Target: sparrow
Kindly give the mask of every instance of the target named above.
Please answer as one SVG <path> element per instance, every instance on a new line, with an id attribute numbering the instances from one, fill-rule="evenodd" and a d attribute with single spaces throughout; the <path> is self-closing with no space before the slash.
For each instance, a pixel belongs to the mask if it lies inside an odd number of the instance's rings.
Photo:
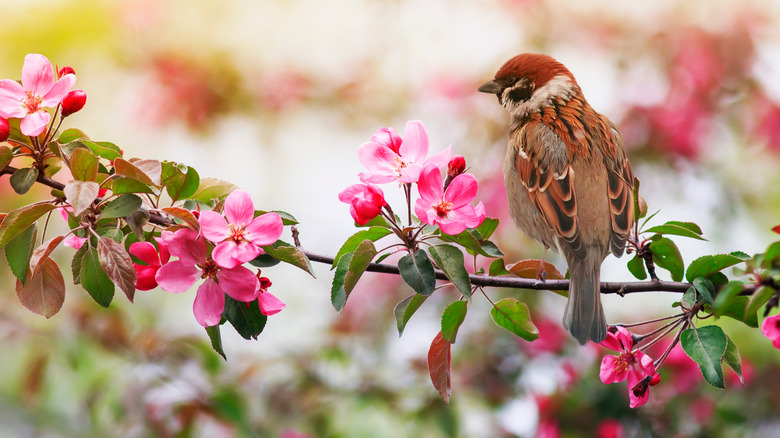
<path id="1" fill-rule="evenodd" d="M 478 91 L 497 95 L 500 104 L 510 113 L 510 126 L 503 171 L 511 216 L 520 229 L 549 249 L 560 251 L 567 263 L 570 275 L 569 295 L 562 324 L 583 345 L 589 340 L 598 343 L 606 338 L 607 326 L 600 298 L 600 266 L 610 252 L 620 258 L 635 217 L 633 197 L 634 175 L 624 150 L 622 137 L 612 122 L 589 105 L 572 73 L 562 64 L 547 55 L 526 53 L 513 57 L 500 68 L 493 79 L 480 86 Z"/>

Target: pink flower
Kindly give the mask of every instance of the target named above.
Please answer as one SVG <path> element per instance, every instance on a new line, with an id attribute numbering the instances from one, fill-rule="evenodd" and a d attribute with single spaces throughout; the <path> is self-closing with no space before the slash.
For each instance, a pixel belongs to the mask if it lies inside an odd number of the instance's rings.
<path id="1" fill-rule="evenodd" d="M 145 291 L 153 289 L 157 287 L 156 275 L 161 266 L 167 263 L 170 258 L 170 254 L 168 250 L 167 245 L 162 238 L 154 238 L 158 244 L 158 249 L 151 242 L 136 242 L 130 245 L 129 250 L 130 253 L 145 263 L 144 265 L 138 264 L 133 264 L 137 275 L 136 289 Z"/>
<path id="2" fill-rule="evenodd" d="M 623 327 L 610 327 L 606 338 L 600 345 L 619 352 L 619 356 L 605 356 L 602 361 L 600 369 L 600 378 L 604 384 L 616 383 L 627 379 L 631 409 L 642 406 L 647 402 L 649 396 L 648 387 L 657 383 L 660 378 L 656 372 L 653 360 L 638 349 L 633 351 L 633 340 L 629 331 Z"/>
<path id="3" fill-rule="evenodd" d="M 248 193 L 242 190 L 235 190 L 226 198 L 224 210 L 225 217 L 218 213 L 211 211 L 201 211 L 199 220 L 203 236 L 210 241 L 218 242 L 212 253 L 212 257 L 219 266 L 230 269 L 253 259 L 264 252 L 261 247 L 272 244 L 278 240 L 283 230 L 283 224 L 279 215 L 275 213 L 266 213 L 254 219 L 254 208 L 253 203 Z"/>
<path id="4" fill-rule="evenodd" d="M 62 101 L 62 106 L 61 108 L 63 117 L 66 117 L 81 110 L 84 106 L 87 98 L 86 94 L 83 90 L 78 89 L 74 90 L 71 90 Z"/>
<path id="5" fill-rule="evenodd" d="M 387 204 L 382 190 L 375 186 L 364 184 L 356 184 L 349 187 L 340 193 L 338 197 L 340 201 L 345 203 L 350 204 L 350 213 L 355 221 L 360 225 L 364 225 L 373 218 L 380 214 L 381 208 Z"/>
<path id="6" fill-rule="evenodd" d="M 415 202 L 415 213 L 422 222 L 431 225 L 438 224 L 442 232 L 451 235 L 458 234 L 468 228 L 473 228 L 481 224 L 485 217 L 485 209 L 481 202 L 475 207 L 470 204 L 476 196 L 478 185 L 476 178 L 468 173 L 459 175 L 453 179 L 446 191 L 444 190 L 442 176 L 438 167 L 430 165 L 423 169 L 418 183 L 418 187 L 421 198 Z"/>
<path id="7" fill-rule="evenodd" d="M 465 160 L 463 156 L 458 155 L 452 158 L 449 162 L 447 168 L 447 176 L 453 178 L 465 172 L 466 168 L 466 164 Z"/>
<path id="8" fill-rule="evenodd" d="M 778 349 L 780 349 L 780 314 L 774 316 L 766 318 L 762 325 L 762 333 L 773 342 L 773 346 Z"/>
<path id="9" fill-rule="evenodd" d="M 0 117 L 0 142 L 4 141 L 8 139 L 10 134 L 10 126 L 8 121 L 6 118 Z"/>
<path id="10" fill-rule="evenodd" d="M 25 61 L 22 71 L 22 84 L 9 79 L 0 80 L 0 116 L 8 118 L 22 118 L 20 127 L 23 134 L 29 136 L 37 136 L 43 131 L 50 121 L 50 114 L 42 108 L 47 107 L 54 107 L 61 103 L 77 80 L 74 74 L 66 74 L 55 82 L 53 66 L 45 56 L 38 54 L 29 54 L 25 57 Z"/>
<path id="11" fill-rule="evenodd" d="M 213 326 L 220 322 L 225 303 L 225 293 L 240 302 L 251 302 L 257 298 L 257 277 L 247 268 L 240 266 L 230 269 L 218 266 L 214 260 L 207 258 L 207 243 L 194 230 L 182 228 L 174 233 L 164 232 L 162 238 L 167 245 L 170 254 L 179 258 L 179 260 L 168 262 L 160 267 L 155 278 L 160 287 L 168 292 L 179 293 L 188 290 L 198 279 L 205 278 L 205 280 L 198 288 L 193 307 L 193 312 L 198 323 L 204 326 Z"/>
<path id="12" fill-rule="evenodd" d="M 258 295 L 258 304 L 262 314 L 268 316 L 278 313 L 286 307 L 286 305 L 273 295 L 266 290 L 273 284 L 267 277 L 259 277 L 257 289 Z"/>
<path id="13" fill-rule="evenodd" d="M 617 420 L 608 418 L 601 421 L 597 424 L 596 433 L 596 438 L 620 438 L 624 437 L 624 430 L 622 424 Z"/>
<path id="14" fill-rule="evenodd" d="M 418 121 L 409 121 L 406 125 L 403 139 L 399 139 L 391 127 L 380 130 L 372 136 L 370 141 L 363 144 L 357 151 L 359 160 L 369 172 L 359 174 L 362 182 L 379 184 L 397 180 L 402 183 L 416 183 L 422 169 L 428 165 L 434 165 L 439 168 L 446 166 L 451 154 L 450 146 L 442 152 L 426 159 L 429 147 L 428 135 L 422 122 Z"/>
<path id="15" fill-rule="evenodd" d="M 62 240 L 64 246 L 70 247 L 77 250 L 81 248 L 86 241 L 88 239 L 86 238 L 79 237 L 75 235 L 71 235 Z"/>

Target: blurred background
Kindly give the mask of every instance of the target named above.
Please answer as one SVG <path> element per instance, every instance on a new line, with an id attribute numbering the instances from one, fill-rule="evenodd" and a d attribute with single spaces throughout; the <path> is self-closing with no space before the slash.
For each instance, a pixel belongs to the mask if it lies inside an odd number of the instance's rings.
<path id="1" fill-rule="evenodd" d="M 229 0 L 217 2 L 205 0 L 0 0 L 0 78 L 19 79 L 25 53 L 44 53 L 55 65 L 73 67 L 88 98 L 86 108 L 65 121 L 97 140 L 115 142 L 127 156 L 177 161 L 196 167 L 201 175 L 227 180 L 251 192 L 257 208 L 285 210 L 298 217 L 301 243 L 309 251 L 332 255 L 355 230 L 346 205 L 339 203 L 336 194 L 359 179 L 356 149 L 383 125 L 402 132 L 406 120 L 420 119 L 427 125 L 433 153 L 451 145 L 480 180 L 480 194 L 489 215 L 502 220 L 494 239 L 510 262 L 541 255 L 542 247 L 519 233 L 508 217 L 501 166 L 509 118 L 493 97 L 475 92 L 507 59 L 521 52 L 546 52 L 572 70 L 591 105 L 618 124 L 650 211 L 660 210 L 653 223 L 677 220 L 698 222 L 710 242 L 676 239 L 686 263 L 702 255 L 730 251 L 761 252 L 776 236 L 769 231 L 780 219 L 780 4 L 760 0 L 718 1 L 496 0 L 477 2 L 461 0 Z M 547 292 L 489 290 L 492 300 L 511 295 L 530 303 L 542 339 L 525 343 L 492 323 L 486 299 L 475 298 L 453 350 L 453 398 L 446 406 L 430 383 L 425 359 L 444 307 L 458 296 L 446 288 L 427 301 L 399 339 L 392 307 L 412 292 L 394 276 L 375 274 L 365 276 L 340 315 L 329 304 L 331 274 L 326 265 L 315 265 L 317 280 L 285 265 L 263 271 L 273 282 L 272 292 L 289 306 L 271 319 L 256 342 L 223 329 L 227 363 L 212 351 L 191 310 L 194 292 L 175 295 L 158 290 L 137 293 L 133 306 L 118 296 L 109 310 L 98 307 L 81 288 L 70 288 L 62 311 L 48 321 L 27 311 L 14 297 L 11 271 L 2 263 L 0 305 L 0 437 L 243 437 L 468 437 L 769 436 L 780 433 L 780 354 L 760 332 L 735 321 L 719 321 L 742 352 L 745 386 L 731 372 L 725 392 L 707 386 L 696 367 L 679 351 L 668 360 L 645 408 L 629 410 L 625 384 L 602 385 L 597 367 L 605 350 L 577 345 L 559 326 L 565 299 Z M 633 322 L 672 314 L 673 293 L 604 298 L 608 320 Z M 0 205 L 4 212 L 49 192 L 42 188 L 19 200 L 2 178 Z M 624 259 L 608 258 L 601 273 L 604 281 L 631 280 Z M 397 210 L 403 196 L 388 185 L 384 190 Z M 63 247 L 54 256 L 66 267 L 73 252 Z M 554 256 L 549 258 L 563 271 L 566 265 Z"/>

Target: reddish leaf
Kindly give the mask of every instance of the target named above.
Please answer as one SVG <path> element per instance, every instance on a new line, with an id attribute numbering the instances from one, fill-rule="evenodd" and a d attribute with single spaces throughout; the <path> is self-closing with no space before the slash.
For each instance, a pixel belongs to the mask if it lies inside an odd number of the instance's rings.
<path id="1" fill-rule="evenodd" d="M 162 170 L 162 164 L 160 161 L 151 159 L 143 159 L 141 160 L 133 160 L 131 161 L 134 166 L 142 171 L 146 175 L 147 175 L 156 186 L 161 186 L 162 182 L 161 178 Z"/>
<path id="2" fill-rule="evenodd" d="M 114 167 L 116 174 L 126 176 L 142 182 L 150 186 L 159 186 L 159 184 L 155 184 L 152 178 L 141 169 L 132 163 L 121 158 L 114 159 Z M 159 181 L 159 172 L 157 178 Z"/>
<path id="3" fill-rule="evenodd" d="M 17 280 L 16 287 L 16 293 L 19 300 L 25 307 L 34 313 L 39 314 L 48 318 L 56 314 L 60 309 L 64 301 L 65 291 L 65 286 L 63 277 L 57 264 L 50 258 L 46 257 L 39 262 L 37 268 L 24 286 Z"/>
<path id="4" fill-rule="evenodd" d="M 89 207 L 98 196 L 99 192 L 99 186 L 96 182 L 75 180 L 66 184 L 64 191 L 67 201 L 73 208 L 73 213 L 76 217 Z"/>
<path id="5" fill-rule="evenodd" d="M 34 250 L 30 259 L 30 270 L 35 271 L 40 260 L 48 258 L 49 254 L 53 251 L 64 238 L 64 236 L 57 236 L 44 243 Z"/>
<path id="6" fill-rule="evenodd" d="M 56 208 L 53 204 L 45 203 L 37 203 L 22 207 L 13 211 L 2 217 L 2 222 L 0 225 L 0 249 L 4 246 L 11 240 L 25 230 L 29 226 L 43 215 Z"/>
<path id="7" fill-rule="evenodd" d="M 166 207 L 161 209 L 168 214 L 182 220 L 187 223 L 190 227 L 196 231 L 200 231 L 200 225 L 197 218 L 195 216 L 191 211 L 183 208 L 177 207 Z"/>
<path id="8" fill-rule="evenodd" d="M 776 225 L 778 226 L 773 227 L 772 230 L 773 231 L 776 233 L 780 234 L 780 225 Z"/>
<path id="9" fill-rule="evenodd" d="M 434 386 L 446 403 L 449 403 L 451 391 L 451 344 L 444 339 L 440 331 L 434 339 L 428 353 L 428 366 L 431 379 Z"/>
<path id="10" fill-rule="evenodd" d="M 114 283 L 120 287 L 131 302 L 133 302 L 137 277 L 131 258 L 122 245 L 111 239 L 106 237 L 101 237 L 98 241 L 97 249 L 101 267 L 111 280 Z"/>
<path id="11" fill-rule="evenodd" d="M 564 279 L 564 276 L 559 272 L 555 266 L 548 262 L 540 260 L 531 259 L 527 260 L 523 260 L 511 265 L 507 266 L 507 270 L 511 273 L 522 278 L 537 278 L 537 274 L 539 271 L 541 263 L 544 263 L 543 273 L 544 271 L 546 274 L 546 279 L 557 280 Z"/>

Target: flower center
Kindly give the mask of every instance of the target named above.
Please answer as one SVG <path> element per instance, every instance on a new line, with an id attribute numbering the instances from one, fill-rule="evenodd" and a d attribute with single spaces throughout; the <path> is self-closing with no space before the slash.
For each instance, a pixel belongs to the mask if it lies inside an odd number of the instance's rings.
<path id="1" fill-rule="evenodd" d="M 26 107 L 29 115 L 39 110 L 39 108 L 42 102 L 42 97 L 36 94 L 31 90 L 25 90 L 26 93 L 26 97 L 21 99 L 22 105 Z"/>
<path id="2" fill-rule="evenodd" d="M 635 358 L 633 353 L 629 352 L 624 352 L 619 355 L 615 357 L 614 362 L 615 369 L 621 373 L 627 371 L 631 365 L 635 363 Z"/>
<path id="3" fill-rule="evenodd" d="M 205 279 L 210 278 L 216 279 L 216 275 L 220 268 L 215 261 L 210 259 L 205 262 L 201 264 L 197 265 L 203 272 L 201 278 Z"/>
<path id="4" fill-rule="evenodd" d="M 449 212 L 453 209 L 453 203 L 443 200 L 438 204 L 434 205 L 433 208 L 436 212 L 438 217 L 447 217 Z"/>
<path id="5" fill-rule="evenodd" d="M 247 232 L 244 225 L 238 226 L 234 224 L 230 224 L 228 225 L 230 236 L 229 238 L 233 240 L 238 243 L 247 240 L 246 238 Z"/>
<path id="6" fill-rule="evenodd" d="M 402 169 L 404 169 L 409 163 L 403 161 L 400 157 L 401 156 L 395 156 L 393 160 L 394 162 L 396 175 L 400 177 Z"/>

